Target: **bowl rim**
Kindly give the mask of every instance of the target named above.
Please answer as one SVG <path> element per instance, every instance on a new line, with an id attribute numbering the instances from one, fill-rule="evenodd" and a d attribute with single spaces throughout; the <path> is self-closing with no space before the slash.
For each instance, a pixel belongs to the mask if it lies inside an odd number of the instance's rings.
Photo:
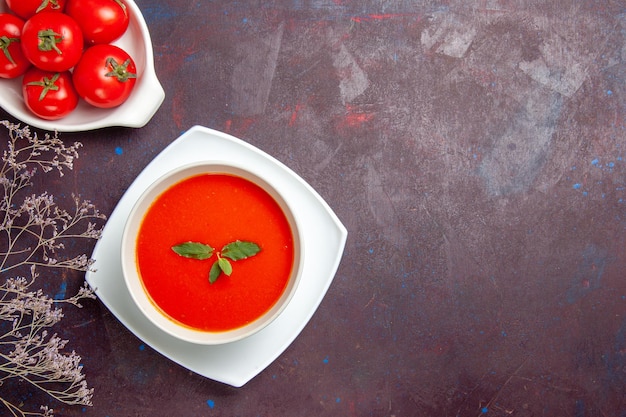
<path id="1" fill-rule="evenodd" d="M 167 172 L 152 182 L 148 188 L 144 190 L 134 204 L 124 225 L 120 247 L 123 278 L 132 300 L 146 318 L 159 329 L 173 337 L 192 344 L 216 345 L 234 342 L 248 337 L 258 332 L 268 325 L 282 313 L 295 294 L 302 275 L 304 262 L 303 239 L 300 222 L 288 200 L 259 172 L 234 162 L 215 159 L 192 162 L 178 167 Z M 178 183 L 194 176 L 213 173 L 238 176 L 259 186 L 277 202 L 290 225 L 294 244 L 294 257 L 291 275 L 287 287 L 272 307 L 257 319 L 243 326 L 230 330 L 215 332 L 198 330 L 178 323 L 160 310 L 150 298 L 141 281 L 135 261 L 136 234 L 141 224 L 143 214 L 156 198 L 169 188 Z"/>

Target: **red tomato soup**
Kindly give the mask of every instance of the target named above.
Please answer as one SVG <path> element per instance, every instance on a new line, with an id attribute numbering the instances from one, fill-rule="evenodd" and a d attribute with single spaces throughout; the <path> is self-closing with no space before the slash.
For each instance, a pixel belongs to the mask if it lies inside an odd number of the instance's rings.
<path id="1" fill-rule="evenodd" d="M 159 196 L 149 209 L 141 225 L 137 240 L 137 262 L 143 284 L 154 304 L 173 320 L 191 328 L 204 331 L 225 331 L 243 326 L 258 318 L 273 306 L 284 292 L 294 261 L 293 235 L 287 219 L 276 201 L 264 190 L 246 179 L 226 174 L 207 174 L 192 177 L 175 184 Z M 236 240 L 253 242 L 261 246 L 261 252 L 249 258 L 231 262 L 233 270 L 229 277 L 222 273 L 212 285 L 209 281 L 209 271 L 223 246 Z M 215 251 L 209 260 L 190 259 L 177 255 L 171 247 L 187 241 L 199 242 L 210 245 Z"/>

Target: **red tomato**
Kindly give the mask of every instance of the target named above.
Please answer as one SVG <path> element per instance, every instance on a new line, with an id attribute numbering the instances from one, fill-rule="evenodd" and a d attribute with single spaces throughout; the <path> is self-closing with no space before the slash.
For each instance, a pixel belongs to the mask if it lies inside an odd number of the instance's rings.
<path id="1" fill-rule="evenodd" d="M 81 28 L 85 41 L 89 45 L 110 43 L 122 36 L 127 29 L 129 24 L 129 11 L 123 0 L 69 0 L 64 11 L 76 20 Z"/>
<path id="2" fill-rule="evenodd" d="M 62 72 L 70 69 L 77 63 L 81 56 L 83 48 L 83 37 L 79 26 L 74 19 L 64 13 L 40 12 L 25 22 L 22 34 L 22 49 L 27 59 L 35 66 L 45 71 Z"/>
<path id="3" fill-rule="evenodd" d="M 79 98 L 71 82 L 71 74 L 69 71 L 57 73 L 44 71 L 37 68 L 32 68 L 24 74 L 22 85 L 22 90 L 25 103 L 29 110 L 39 117 L 48 120 L 56 120 L 66 116 L 76 108 Z"/>
<path id="4" fill-rule="evenodd" d="M 25 21 L 11 14 L 5 13 L 0 13 L 0 48 L 3 52 L 0 55 L 0 78 L 15 78 L 23 74 L 29 68 L 31 64 L 24 56 L 20 44 L 20 40 L 22 29 Z"/>
<path id="5" fill-rule="evenodd" d="M 115 107 L 123 103 L 130 95 L 136 82 L 137 74 L 136 66 L 129 54 L 119 47 L 108 44 L 100 44 L 87 48 L 79 62 L 73 70 L 73 83 L 79 95 L 88 103 L 96 107 L 105 108 Z"/>
<path id="6" fill-rule="evenodd" d="M 27 19 L 39 12 L 44 11 L 62 12 L 65 6 L 66 0 L 6 0 L 9 9 L 22 18 Z"/>

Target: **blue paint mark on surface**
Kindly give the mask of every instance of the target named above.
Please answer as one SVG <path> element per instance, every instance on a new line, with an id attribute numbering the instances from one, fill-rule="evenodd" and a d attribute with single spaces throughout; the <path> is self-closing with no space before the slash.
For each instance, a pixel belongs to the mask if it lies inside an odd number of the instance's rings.
<path id="1" fill-rule="evenodd" d="M 116 155 L 122 155 L 123 153 L 123 148 L 121 147 L 116 147 L 115 150 Z"/>
<path id="2" fill-rule="evenodd" d="M 65 299 L 66 295 L 67 288 L 67 284 L 66 282 L 62 282 L 59 291 L 55 294 L 54 299 L 57 300 L 61 300 Z"/>
<path id="3" fill-rule="evenodd" d="M 213 409 L 215 407 L 215 403 L 214 401 L 209 399 L 208 401 L 207 399 L 207 404 L 209 407 L 209 408 Z"/>
<path id="4" fill-rule="evenodd" d="M 596 158 L 592 160 L 591 164 L 595 166 L 597 166 L 599 164 L 599 160 L 600 159 Z"/>
<path id="5" fill-rule="evenodd" d="M 575 417 L 584 417 L 585 415 L 585 411 L 586 407 L 585 406 L 585 402 L 582 400 L 577 400 L 575 404 Z"/>
<path id="6" fill-rule="evenodd" d="M 337 397 L 335 401 L 336 403 L 340 403 L 341 402 L 341 398 L 339 397 Z"/>
<path id="7" fill-rule="evenodd" d="M 622 352 L 626 351 L 626 319 L 623 319 L 621 324 L 615 335 L 614 343 L 611 350 L 610 348 L 603 356 L 605 360 L 605 365 L 607 372 L 607 377 L 606 382 L 607 386 L 621 386 L 626 384 L 626 375 L 623 371 L 626 367 L 626 356 Z"/>
<path id="8" fill-rule="evenodd" d="M 329 362 L 329 357 L 327 356 L 323 359 L 323 363 L 326 364 L 330 363 Z"/>
<path id="9" fill-rule="evenodd" d="M 197 58 L 198 54 L 196 53 L 192 54 L 190 54 L 186 56 L 185 55 L 184 61 L 187 62 L 192 62 Z"/>
<path id="10" fill-rule="evenodd" d="M 573 278 L 572 283 L 566 294 L 566 299 L 569 304 L 576 302 L 590 292 L 600 288 L 601 286 L 601 280 L 606 267 L 610 261 L 610 259 L 606 250 L 595 245 L 589 245 L 583 250 L 582 259 L 579 264 L 577 272 Z"/>
<path id="11" fill-rule="evenodd" d="M 145 349 L 145 344 L 141 344 L 139 347 L 140 352 L 141 351 L 144 351 Z"/>
<path id="12" fill-rule="evenodd" d="M 607 95 L 611 96 L 613 94 L 612 90 L 607 90 L 606 93 Z"/>
<path id="13" fill-rule="evenodd" d="M 481 413 L 484 414 L 486 414 L 488 412 L 488 408 L 486 407 L 482 407 L 481 409 Z"/>
<path id="14" fill-rule="evenodd" d="M 573 185 L 573 188 L 576 189 L 580 189 L 582 186 L 582 184 L 578 183 L 577 183 Z"/>
<path id="15" fill-rule="evenodd" d="M 371 254 L 373 254 L 374 250 L 375 249 L 371 248 L 367 251 Z"/>
<path id="16" fill-rule="evenodd" d="M 162 21 L 167 21 L 179 18 L 179 14 L 175 13 L 172 8 L 158 5 L 150 7 L 146 6 L 142 7 L 142 14 L 145 20 L 148 25 Z"/>

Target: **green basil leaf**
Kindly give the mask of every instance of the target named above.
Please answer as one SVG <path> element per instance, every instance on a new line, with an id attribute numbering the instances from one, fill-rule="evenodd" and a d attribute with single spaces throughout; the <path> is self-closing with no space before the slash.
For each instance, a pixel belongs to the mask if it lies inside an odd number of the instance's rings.
<path id="1" fill-rule="evenodd" d="M 230 262 L 226 259 L 224 258 L 220 258 L 219 257 L 218 262 L 219 267 L 224 274 L 228 276 L 232 275 L 232 266 Z"/>
<path id="2" fill-rule="evenodd" d="M 242 241 L 237 240 L 226 245 L 222 248 L 221 255 L 225 257 L 235 261 L 247 258 L 256 255 L 261 249 L 257 244 L 252 242 Z"/>
<path id="3" fill-rule="evenodd" d="M 217 280 L 220 275 L 222 271 L 219 265 L 219 261 L 215 261 L 217 262 L 214 262 L 210 270 L 209 275 L 209 280 L 210 284 L 212 284 Z"/>
<path id="4" fill-rule="evenodd" d="M 211 246 L 197 242 L 193 242 L 189 241 L 181 244 L 176 245 L 171 248 L 174 252 L 181 256 L 188 258 L 202 260 L 210 258 L 212 255 L 214 250 Z"/>

